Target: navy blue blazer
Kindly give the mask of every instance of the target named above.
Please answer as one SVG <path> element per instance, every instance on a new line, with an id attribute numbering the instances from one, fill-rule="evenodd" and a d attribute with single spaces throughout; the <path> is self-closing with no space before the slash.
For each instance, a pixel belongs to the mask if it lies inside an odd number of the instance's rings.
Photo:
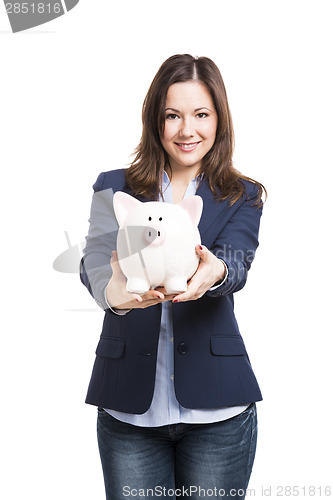
<path id="1" fill-rule="evenodd" d="M 207 182 L 203 181 L 196 192 L 203 198 L 203 211 L 199 226 L 202 243 L 218 257 L 223 259 L 228 268 L 228 279 L 214 291 L 207 291 L 201 299 L 172 305 L 174 336 L 174 379 L 176 398 L 184 408 L 215 408 L 245 404 L 261 400 L 262 396 L 234 315 L 233 293 L 243 288 L 258 244 L 258 232 L 262 209 L 254 206 L 253 201 L 257 194 L 257 188 L 253 183 L 245 182 L 246 194 L 231 207 L 227 201 L 218 202 L 214 199 Z M 149 409 L 153 396 L 158 342 L 161 314 L 161 303 L 145 309 L 134 309 L 122 316 L 114 314 L 106 304 L 103 291 L 112 274 L 110 264 L 111 252 L 116 249 L 117 223 L 113 212 L 112 195 L 119 190 L 132 194 L 125 182 L 125 170 L 121 169 L 100 174 L 95 184 L 90 219 L 90 225 L 81 266 L 81 279 L 95 299 L 106 310 L 100 338 L 96 351 L 96 357 L 85 403 L 129 413 L 142 414 Z"/>

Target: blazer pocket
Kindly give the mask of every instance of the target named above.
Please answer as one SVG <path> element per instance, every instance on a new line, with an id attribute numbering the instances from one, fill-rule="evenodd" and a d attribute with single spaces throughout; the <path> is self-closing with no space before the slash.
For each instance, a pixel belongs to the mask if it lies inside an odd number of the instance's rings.
<path id="1" fill-rule="evenodd" d="M 245 355 L 247 354 L 243 340 L 239 337 L 211 336 L 211 350 L 214 355 L 232 356 L 239 355 Z"/>
<path id="2" fill-rule="evenodd" d="M 125 345 L 125 339 L 121 338 L 115 338 L 105 337 L 100 339 L 96 349 L 96 356 L 104 357 L 116 359 L 121 357 L 124 351 Z"/>

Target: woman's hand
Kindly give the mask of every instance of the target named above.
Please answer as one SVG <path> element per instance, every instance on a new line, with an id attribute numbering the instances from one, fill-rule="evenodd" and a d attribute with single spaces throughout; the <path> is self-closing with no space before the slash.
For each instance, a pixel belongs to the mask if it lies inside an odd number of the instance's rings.
<path id="1" fill-rule="evenodd" d="M 174 303 L 192 300 L 196 300 L 201 297 L 214 285 L 225 277 L 226 267 L 224 263 L 205 247 L 198 244 L 195 248 L 200 260 L 197 270 L 188 283 L 187 291 L 175 296 L 173 300 Z"/>
<path id="2" fill-rule="evenodd" d="M 127 280 L 120 267 L 118 261 L 117 252 L 113 251 L 110 263 L 112 268 L 113 273 L 106 289 L 106 296 L 109 304 L 112 308 L 121 309 L 146 308 L 172 299 L 176 294 L 166 294 L 164 288 L 159 288 L 154 290 L 150 290 L 142 295 L 134 293 L 130 293 L 126 291 L 126 284 Z"/>

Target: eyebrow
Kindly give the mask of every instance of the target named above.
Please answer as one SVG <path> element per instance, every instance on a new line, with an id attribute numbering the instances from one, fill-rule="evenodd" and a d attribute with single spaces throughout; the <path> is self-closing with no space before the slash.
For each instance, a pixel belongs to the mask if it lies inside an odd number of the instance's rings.
<path id="1" fill-rule="evenodd" d="M 203 109 L 207 109 L 207 110 L 212 112 L 213 111 L 206 107 L 199 107 L 201 108 L 197 108 L 193 111 L 197 112 Z M 180 111 L 174 108 L 166 108 L 165 111 L 170 110 L 175 112 L 180 113 Z"/>

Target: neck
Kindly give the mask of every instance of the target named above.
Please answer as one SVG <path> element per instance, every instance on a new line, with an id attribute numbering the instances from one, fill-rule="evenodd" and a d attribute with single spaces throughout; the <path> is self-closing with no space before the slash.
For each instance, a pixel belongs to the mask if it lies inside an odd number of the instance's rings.
<path id="1" fill-rule="evenodd" d="M 170 179 L 172 184 L 180 184 L 185 185 L 187 186 L 189 182 L 197 176 L 198 171 L 198 167 L 191 167 L 175 168 L 174 166 L 170 167 L 168 164 L 165 169 Z"/>

